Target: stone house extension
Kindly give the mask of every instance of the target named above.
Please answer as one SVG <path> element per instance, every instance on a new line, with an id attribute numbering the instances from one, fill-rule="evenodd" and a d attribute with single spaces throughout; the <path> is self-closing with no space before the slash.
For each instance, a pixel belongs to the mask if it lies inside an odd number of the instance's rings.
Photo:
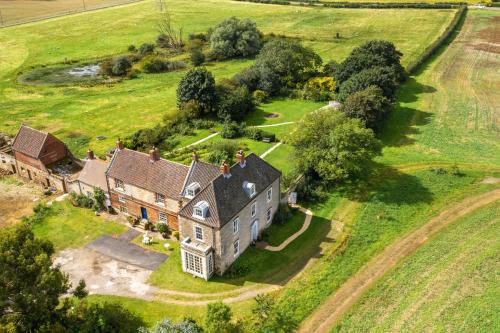
<path id="1" fill-rule="evenodd" d="M 221 166 L 219 175 L 212 180 L 204 188 L 200 186 L 197 192 L 192 198 L 189 192 L 190 200 L 179 212 L 179 228 L 182 242 L 181 251 L 183 271 L 208 280 L 214 273 L 223 274 L 230 266 L 261 234 L 271 223 L 280 201 L 280 183 L 281 173 L 258 156 L 251 154 L 246 158 L 241 150 L 237 156 L 238 162 L 232 166 L 225 164 Z"/>
<path id="2" fill-rule="evenodd" d="M 22 124 L 13 142 L 12 147 L 13 158 L 15 161 L 15 170 L 18 175 L 25 180 L 37 183 L 47 188 L 51 187 L 63 192 L 68 192 L 68 180 L 77 175 L 82 167 L 82 162 L 74 157 L 65 144 L 50 133 L 39 131 Z"/>

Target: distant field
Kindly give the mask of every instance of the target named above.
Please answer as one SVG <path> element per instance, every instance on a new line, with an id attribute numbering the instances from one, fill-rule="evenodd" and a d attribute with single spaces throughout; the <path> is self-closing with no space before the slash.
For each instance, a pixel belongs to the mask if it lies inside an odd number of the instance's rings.
<path id="1" fill-rule="evenodd" d="M 435 60 L 430 63 L 425 70 L 409 80 L 400 90 L 398 98 L 399 105 L 392 114 L 383 138 L 386 145 L 382 161 L 391 164 L 420 163 L 435 161 L 478 163 L 500 166 L 500 78 L 498 70 L 500 66 L 500 11 L 469 10 L 466 21 L 454 42 Z"/>
<path id="2" fill-rule="evenodd" d="M 500 291 L 498 280 L 500 269 L 500 249 L 498 242 L 500 235 L 500 202 L 481 209 L 455 222 L 390 272 L 371 289 L 343 318 L 331 332 L 399 332 L 403 331 L 420 332 L 438 331 L 447 332 L 498 332 L 500 321 L 498 316 Z"/>
<path id="3" fill-rule="evenodd" d="M 59 63 L 65 60 L 91 59 L 125 52 L 128 45 L 154 41 L 157 36 L 155 1 L 145 1 L 139 3 L 69 16 L 11 28 L 0 29 L 0 101 L 0 130 L 14 134 L 21 122 L 50 131 L 64 139 L 78 155 L 82 155 L 89 145 L 101 154 L 114 143 L 117 136 L 126 136 L 141 128 L 152 126 L 160 122 L 164 112 L 175 112 L 175 92 L 183 71 L 154 75 L 140 75 L 137 79 L 115 84 L 90 87 L 64 87 L 24 86 L 16 82 L 18 73 L 27 71 L 33 66 Z M 292 6 L 276 6 L 220 0 L 206 0 L 194 1 L 170 0 L 169 4 L 175 24 L 184 28 L 185 33 L 202 32 L 230 16 L 251 17 L 265 33 L 273 32 L 299 38 L 320 53 L 325 61 L 332 59 L 341 60 L 356 46 L 372 38 L 392 40 L 404 54 L 403 63 L 407 64 L 440 34 L 452 18 L 454 10 L 385 10 L 308 8 Z M 250 60 L 215 63 L 208 66 L 218 79 L 232 75 L 251 64 Z M 98 135 L 106 136 L 107 140 L 95 141 Z M 333 38 L 336 31 L 343 37 L 339 40 Z"/>
<path id="4" fill-rule="evenodd" d="M 0 26 L 7 25 L 16 24 L 49 17 L 68 14 L 81 11 L 101 8 L 126 3 L 135 2 L 141 0 L 49 0 L 0 0 L 0 14 L 1 12 Z"/>
<path id="5" fill-rule="evenodd" d="M 360 2 L 370 2 L 391 3 L 444 3 L 454 3 L 465 2 L 471 4 L 479 3 L 482 1 L 478 0 L 321 0 L 321 2 L 355 2 L 353 3 Z"/>

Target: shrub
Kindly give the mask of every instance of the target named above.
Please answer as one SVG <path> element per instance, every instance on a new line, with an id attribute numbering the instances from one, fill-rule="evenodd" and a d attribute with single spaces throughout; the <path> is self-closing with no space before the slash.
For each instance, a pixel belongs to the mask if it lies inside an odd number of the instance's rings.
<path id="1" fill-rule="evenodd" d="M 192 122 L 192 126 L 196 129 L 210 129 L 215 127 L 218 123 L 212 120 L 206 119 L 193 119 Z"/>
<path id="2" fill-rule="evenodd" d="M 233 121 L 226 121 L 224 124 L 222 129 L 220 133 L 221 137 L 227 139 L 231 139 L 239 137 L 244 133 L 244 126 L 243 124 L 239 125 L 239 124 Z"/>
<path id="3" fill-rule="evenodd" d="M 137 47 L 136 49 L 135 45 L 131 44 L 133 45 L 129 45 L 127 49 L 129 52 L 135 52 L 137 51 Z"/>
<path id="4" fill-rule="evenodd" d="M 255 103 L 259 104 L 264 103 L 268 100 L 269 96 L 267 93 L 261 90 L 255 90 L 252 95 L 253 99 L 254 99 Z"/>
<path id="5" fill-rule="evenodd" d="M 162 59 L 158 57 L 154 57 L 149 59 L 144 62 L 143 66 L 143 70 L 147 73 L 153 73 L 168 72 L 184 68 L 187 66 L 183 61 L 170 61 Z"/>
<path id="6" fill-rule="evenodd" d="M 244 119 L 246 115 L 253 111 L 255 107 L 253 101 L 252 96 L 246 87 L 235 87 L 232 82 L 228 83 L 222 83 L 216 86 L 217 100 L 217 117 L 222 120 L 226 120 L 240 121 Z"/>
<path id="7" fill-rule="evenodd" d="M 132 65 L 127 56 L 122 56 L 114 59 L 113 62 L 111 71 L 114 76 L 125 76 L 130 69 Z"/>
<path id="8" fill-rule="evenodd" d="M 211 49 L 214 56 L 220 59 L 225 59 L 239 57 L 246 57 L 256 55 L 259 51 L 262 45 L 262 39 L 261 34 L 258 30 L 255 23 L 249 19 L 241 20 L 235 17 L 228 18 L 215 27 L 210 37 Z"/>
<path id="9" fill-rule="evenodd" d="M 232 80 L 236 85 L 240 86 L 244 86 L 250 91 L 255 91 L 258 87 L 260 79 L 260 75 L 259 72 L 256 67 L 252 66 L 252 67 L 244 69 L 244 70 L 238 73 L 234 76 Z"/>
<path id="10" fill-rule="evenodd" d="M 276 141 L 276 137 L 274 133 L 268 132 L 263 131 L 262 134 L 262 139 L 263 141 L 274 142 Z"/>
<path id="11" fill-rule="evenodd" d="M 94 201 L 92 198 L 85 195 L 80 195 L 75 192 L 71 192 L 70 195 L 70 201 L 74 206 L 79 207 L 86 208 L 90 208 L 94 205 Z"/>
<path id="12" fill-rule="evenodd" d="M 202 65 L 205 61 L 205 56 L 201 50 L 200 48 L 194 48 L 191 50 L 191 54 L 190 56 L 192 64 L 197 67 L 198 66 Z"/>
<path id="13" fill-rule="evenodd" d="M 261 141 L 263 136 L 263 130 L 260 129 L 255 127 L 250 127 L 246 129 L 244 135 L 252 140 Z"/>
<path id="14" fill-rule="evenodd" d="M 208 156 L 208 160 L 210 163 L 218 165 L 222 163 L 224 160 L 229 163 L 232 161 L 236 153 L 239 148 L 237 143 L 233 141 L 229 140 L 219 140 L 221 141 L 216 141 L 209 146 L 209 150 L 210 152 Z"/>
<path id="15" fill-rule="evenodd" d="M 175 239 L 179 240 L 180 239 L 180 235 L 179 231 L 173 231 L 172 235 Z"/>
<path id="16" fill-rule="evenodd" d="M 154 51 L 155 45 L 153 44 L 147 43 L 143 43 L 139 48 L 139 54 L 143 56 L 148 55 L 146 54 L 150 54 Z"/>

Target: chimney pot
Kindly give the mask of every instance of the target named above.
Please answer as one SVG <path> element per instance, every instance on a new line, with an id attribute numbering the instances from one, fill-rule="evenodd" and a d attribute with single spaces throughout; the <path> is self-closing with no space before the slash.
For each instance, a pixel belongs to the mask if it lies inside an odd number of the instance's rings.
<path id="1" fill-rule="evenodd" d="M 195 151 L 192 156 L 192 160 L 197 162 L 199 159 L 199 157 Z"/>
<path id="2" fill-rule="evenodd" d="M 90 149 L 88 149 L 87 154 L 87 158 L 88 160 L 92 160 L 96 158 L 95 157 L 94 152 Z"/>
<path id="3" fill-rule="evenodd" d="M 239 150 L 236 154 L 236 159 L 240 166 L 241 167 L 243 168 L 246 165 L 245 154 L 243 150 Z"/>
<path id="4" fill-rule="evenodd" d="M 229 178 L 231 176 L 230 171 L 230 167 L 228 163 L 224 160 L 221 165 L 220 167 L 220 171 L 224 177 L 225 178 Z"/>
<path id="5" fill-rule="evenodd" d="M 149 151 L 150 161 L 153 162 L 158 161 L 160 156 L 159 149 L 155 147 L 154 147 Z"/>
<path id="6" fill-rule="evenodd" d="M 122 150 L 124 149 L 124 145 L 122 140 L 119 137 L 118 140 L 116 142 L 116 147 L 118 150 Z"/>

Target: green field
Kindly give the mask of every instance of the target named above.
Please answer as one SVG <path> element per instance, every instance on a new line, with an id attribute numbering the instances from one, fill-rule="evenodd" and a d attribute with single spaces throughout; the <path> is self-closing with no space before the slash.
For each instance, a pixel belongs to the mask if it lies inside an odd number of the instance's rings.
<path id="1" fill-rule="evenodd" d="M 428 162 L 457 162 L 482 164 L 496 166 L 500 165 L 500 94 L 500 77 L 497 70 L 500 66 L 500 51 L 496 44 L 500 35 L 499 15 L 493 11 L 478 11 L 471 10 L 456 40 L 436 59 L 401 88 L 398 97 L 399 104 L 392 114 L 382 138 L 386 145 L 381 162 L 391 164 L 421 163 Z"/>
<path id="2" fill-rule="evenodd" d="M 370 290 L 338 323 L 333 332 L 399 332 L 403 330 L 417 332 L 429 331 L 450 332 L 496 332 L 500 329 L 499 310 L 500 287 L 498 277 L 500 270 L 500 248 L 498 242 L 500 235 L 500 202 L 478 210 L 454 223 L 448 227 L 391 271 Z"/>
<path id="3" fill-rule="evenodd" d="M 82 155 L 89 145 L 100 154 L 111 147 L 118 136 L 126 136 L 141 128 L 152 126 L 160 122 L 163 114 L 175 111 L 175 90 L 183 71 L 160 74 L 142 74 L 136 79 L 107 85 L 55 87 L 27 86 L 17 83 L 17 74 L 29 71 L 32 67 L 60 63 L 66 60 L 89 60 L 125 52 L 128 45 L 154 41 L 156 36 L 156 10 L 154 1 L 145 2 L 70 16 L 0 30 L 0 43 L 2 50 L 0 62 L 0 130 L 14 134 L 21 122 L 49 131 L 61 137 L 77 155 Z M 332 59 L 341 60 L 356 46 L 373 38 L 392 40 L 404 54 L 403 63 L 407 64 L 417 56 L 425 46 L 434 40 L 450 21 L 453 15 L 453 10 L 378 10 L 305 8 L 292 6 L 273 6 L 221 0 L 182 1 L 168 1 L 175 24 L 184 28 L 185 34 L 204 31 L 230 16 L 249 17 L 255 20 L 263 32 L 281 34 L 299 38 L 320 53 L 325 61 Z M 208 67 L 218 79 L 231 76 L 252 63 L 249 59 L 210 64 Z M 95 137 L 103 135 L 108 139 L 98 142 Z M 337 31 L 343 37 L 338 40 L 333 38 Z M 402 34 L 401 28 L 412 26 Z M 210 13 L 201 20 L 202 13 Z"/>

